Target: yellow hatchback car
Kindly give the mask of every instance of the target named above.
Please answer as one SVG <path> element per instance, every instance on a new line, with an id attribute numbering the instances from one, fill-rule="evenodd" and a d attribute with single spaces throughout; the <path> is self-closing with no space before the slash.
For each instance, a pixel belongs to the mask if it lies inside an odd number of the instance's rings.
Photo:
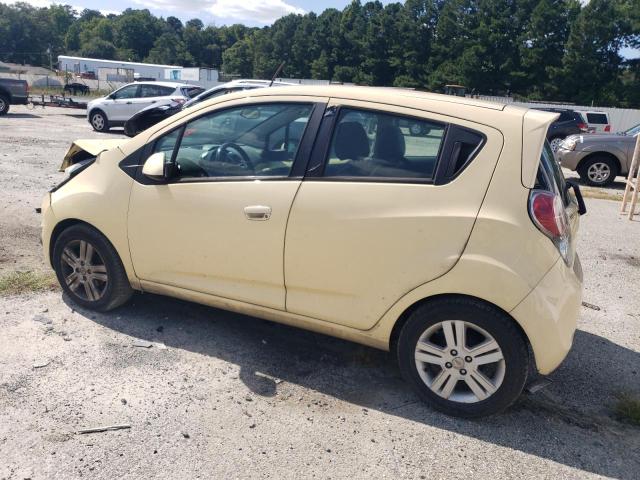
<path id="1" fill-rule="evenodd" d="M 292 325 L 395 352 L 403 375 L 423 399 L 448 414 L 474 418 L 504 410 L 521 394 L 531 364 L 543 375 L 555 370 L 570 350 L 581 301 L 582 271 L 575 250 L 577 228 L 584 205 L 577 185 L 566 182 L 544 135 L 557 114 L 449 96 L 386 88 L 298 86 L 260 89 L 221 96 L 177 114 L 130 139 L 76 141 L 62 162 L 67 178 L 46 195 L 43 204 L 43 249 L 67 295 L 82 307 L 104 311 L 123 305 L 135 290 L 171 296 Z"/>

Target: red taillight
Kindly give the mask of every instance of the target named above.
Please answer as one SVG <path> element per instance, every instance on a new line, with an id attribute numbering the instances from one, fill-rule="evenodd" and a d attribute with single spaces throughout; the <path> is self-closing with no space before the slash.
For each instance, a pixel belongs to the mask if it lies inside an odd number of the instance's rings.
<path id="1" fill-rule="evenodd" d="M 553 240 L 558 239 L 566 234 L 567 228 L 562 202 L 559 196 L 547 191 L 532 191 L 530 199 L 530 211 L 532 219 L 536 225 L 542 232 Z"/>
<path id="2" fill-rule="evenodd" d="M 584 132 L 588 131 L 588 125 L 584 123 L 578 123 L 577 125 L 580 130 Z"/>
<path id="3" fill-rule="evenodd" d="M 607 125 L 604 127 L 604 131 L 606 132 L 610 132 L 611 130 L 611 125 Z"/>
<path id="4" fill-rule="evenodd" d="M 176 97 L 178 98 L 173 98 L 171 99 L 172 101 L 182 105 L 183 104 L 186 102 L 185 98 L 181 97 Z"/>

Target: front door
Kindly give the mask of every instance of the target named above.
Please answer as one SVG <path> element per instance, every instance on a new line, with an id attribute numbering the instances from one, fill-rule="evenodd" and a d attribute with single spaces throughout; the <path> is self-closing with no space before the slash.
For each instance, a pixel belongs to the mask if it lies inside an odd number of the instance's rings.
<path id="1" fill-rule="evenodd" d="M 287 229 L 285 257 L 286 311 L 364 330 L 371 328 L 395 302 L 413 289 L 444 274 L 455 265 L 467 242 L 502 146 L 501 134 L 492 128 L 413 109 L 346 100 L 332 99 L 318 136 L 310 162 L 308 175 L 296 195 Z"/>
<path id="2" fill-rule="evenodd" d="M 136 275 L 143 280 L 283 310 L 285 301 L 283 270 L 283 249 L 286 224 L 292 202 L 300 184 L 299 164 L 307 159 L 310 147 L 303 148 L 314 133 L 308 126 L 310 118 L 320 118 L 324 105 L 309 99 L 294 101 L 274 101 L 272 96 L 270 101 L 247 103 L 238 100 L 224 103 L 235 105 L 205 113 L 156 138 L 145 153 L 163 152 L 175 175 L 167 182 L 155 183 L 139 177 L 132 188 L 128 226 L 131 253 Z"/>

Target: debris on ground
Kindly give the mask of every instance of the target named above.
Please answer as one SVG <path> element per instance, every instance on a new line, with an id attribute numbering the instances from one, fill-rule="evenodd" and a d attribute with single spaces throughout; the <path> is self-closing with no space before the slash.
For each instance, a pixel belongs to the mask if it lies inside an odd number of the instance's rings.
<path id="1" fill-rule="evenodd" d="M 44 362 L 40 362 L 33 364 L 33 368 L 43 368 L 49 365 L 50 363 L 50 361 L 42 361 Z"/>
<path id="2" fill-rule="evenodd" d="M 119 425 L 114 425 L 95 427 L 81 429 L 76 433 L 83 434 L 94 433 L 118 430 L 125 429 L 130 429 L 132 425 L 126 424 L 121 424 Z"/>
<path id="3" fill-rule="evenodd" d="M 136 340 L 133 342 L 133 346 L 136 347 L 147 348 L 151 348 L 153 344 L 152 343 L 152 342 L 141 340 Z"/>
<path id="4" fill-rule="evenodd" d="M 582 304 L 582 306 L 598 311 L 602 309 L 599 306 L 589 303 L 583 301 Z"/>

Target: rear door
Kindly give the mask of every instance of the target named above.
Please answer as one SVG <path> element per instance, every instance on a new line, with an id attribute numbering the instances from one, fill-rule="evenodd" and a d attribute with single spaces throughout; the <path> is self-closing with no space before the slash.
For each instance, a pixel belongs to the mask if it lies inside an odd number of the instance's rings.
<path id="1" fill-rule="evenodd" d="M 332 99 L 324 118 L 305 179 L 295 198 L 288 222 L 285 249 L 286 310 L 290 312 L 364 330 L 371 328 L 396 301 L 411 290 L 444 274 L 453 267 L 465 247 L 503 143 L 501 134 L 493 128 L 418 110 L 368 102 Z"/>

